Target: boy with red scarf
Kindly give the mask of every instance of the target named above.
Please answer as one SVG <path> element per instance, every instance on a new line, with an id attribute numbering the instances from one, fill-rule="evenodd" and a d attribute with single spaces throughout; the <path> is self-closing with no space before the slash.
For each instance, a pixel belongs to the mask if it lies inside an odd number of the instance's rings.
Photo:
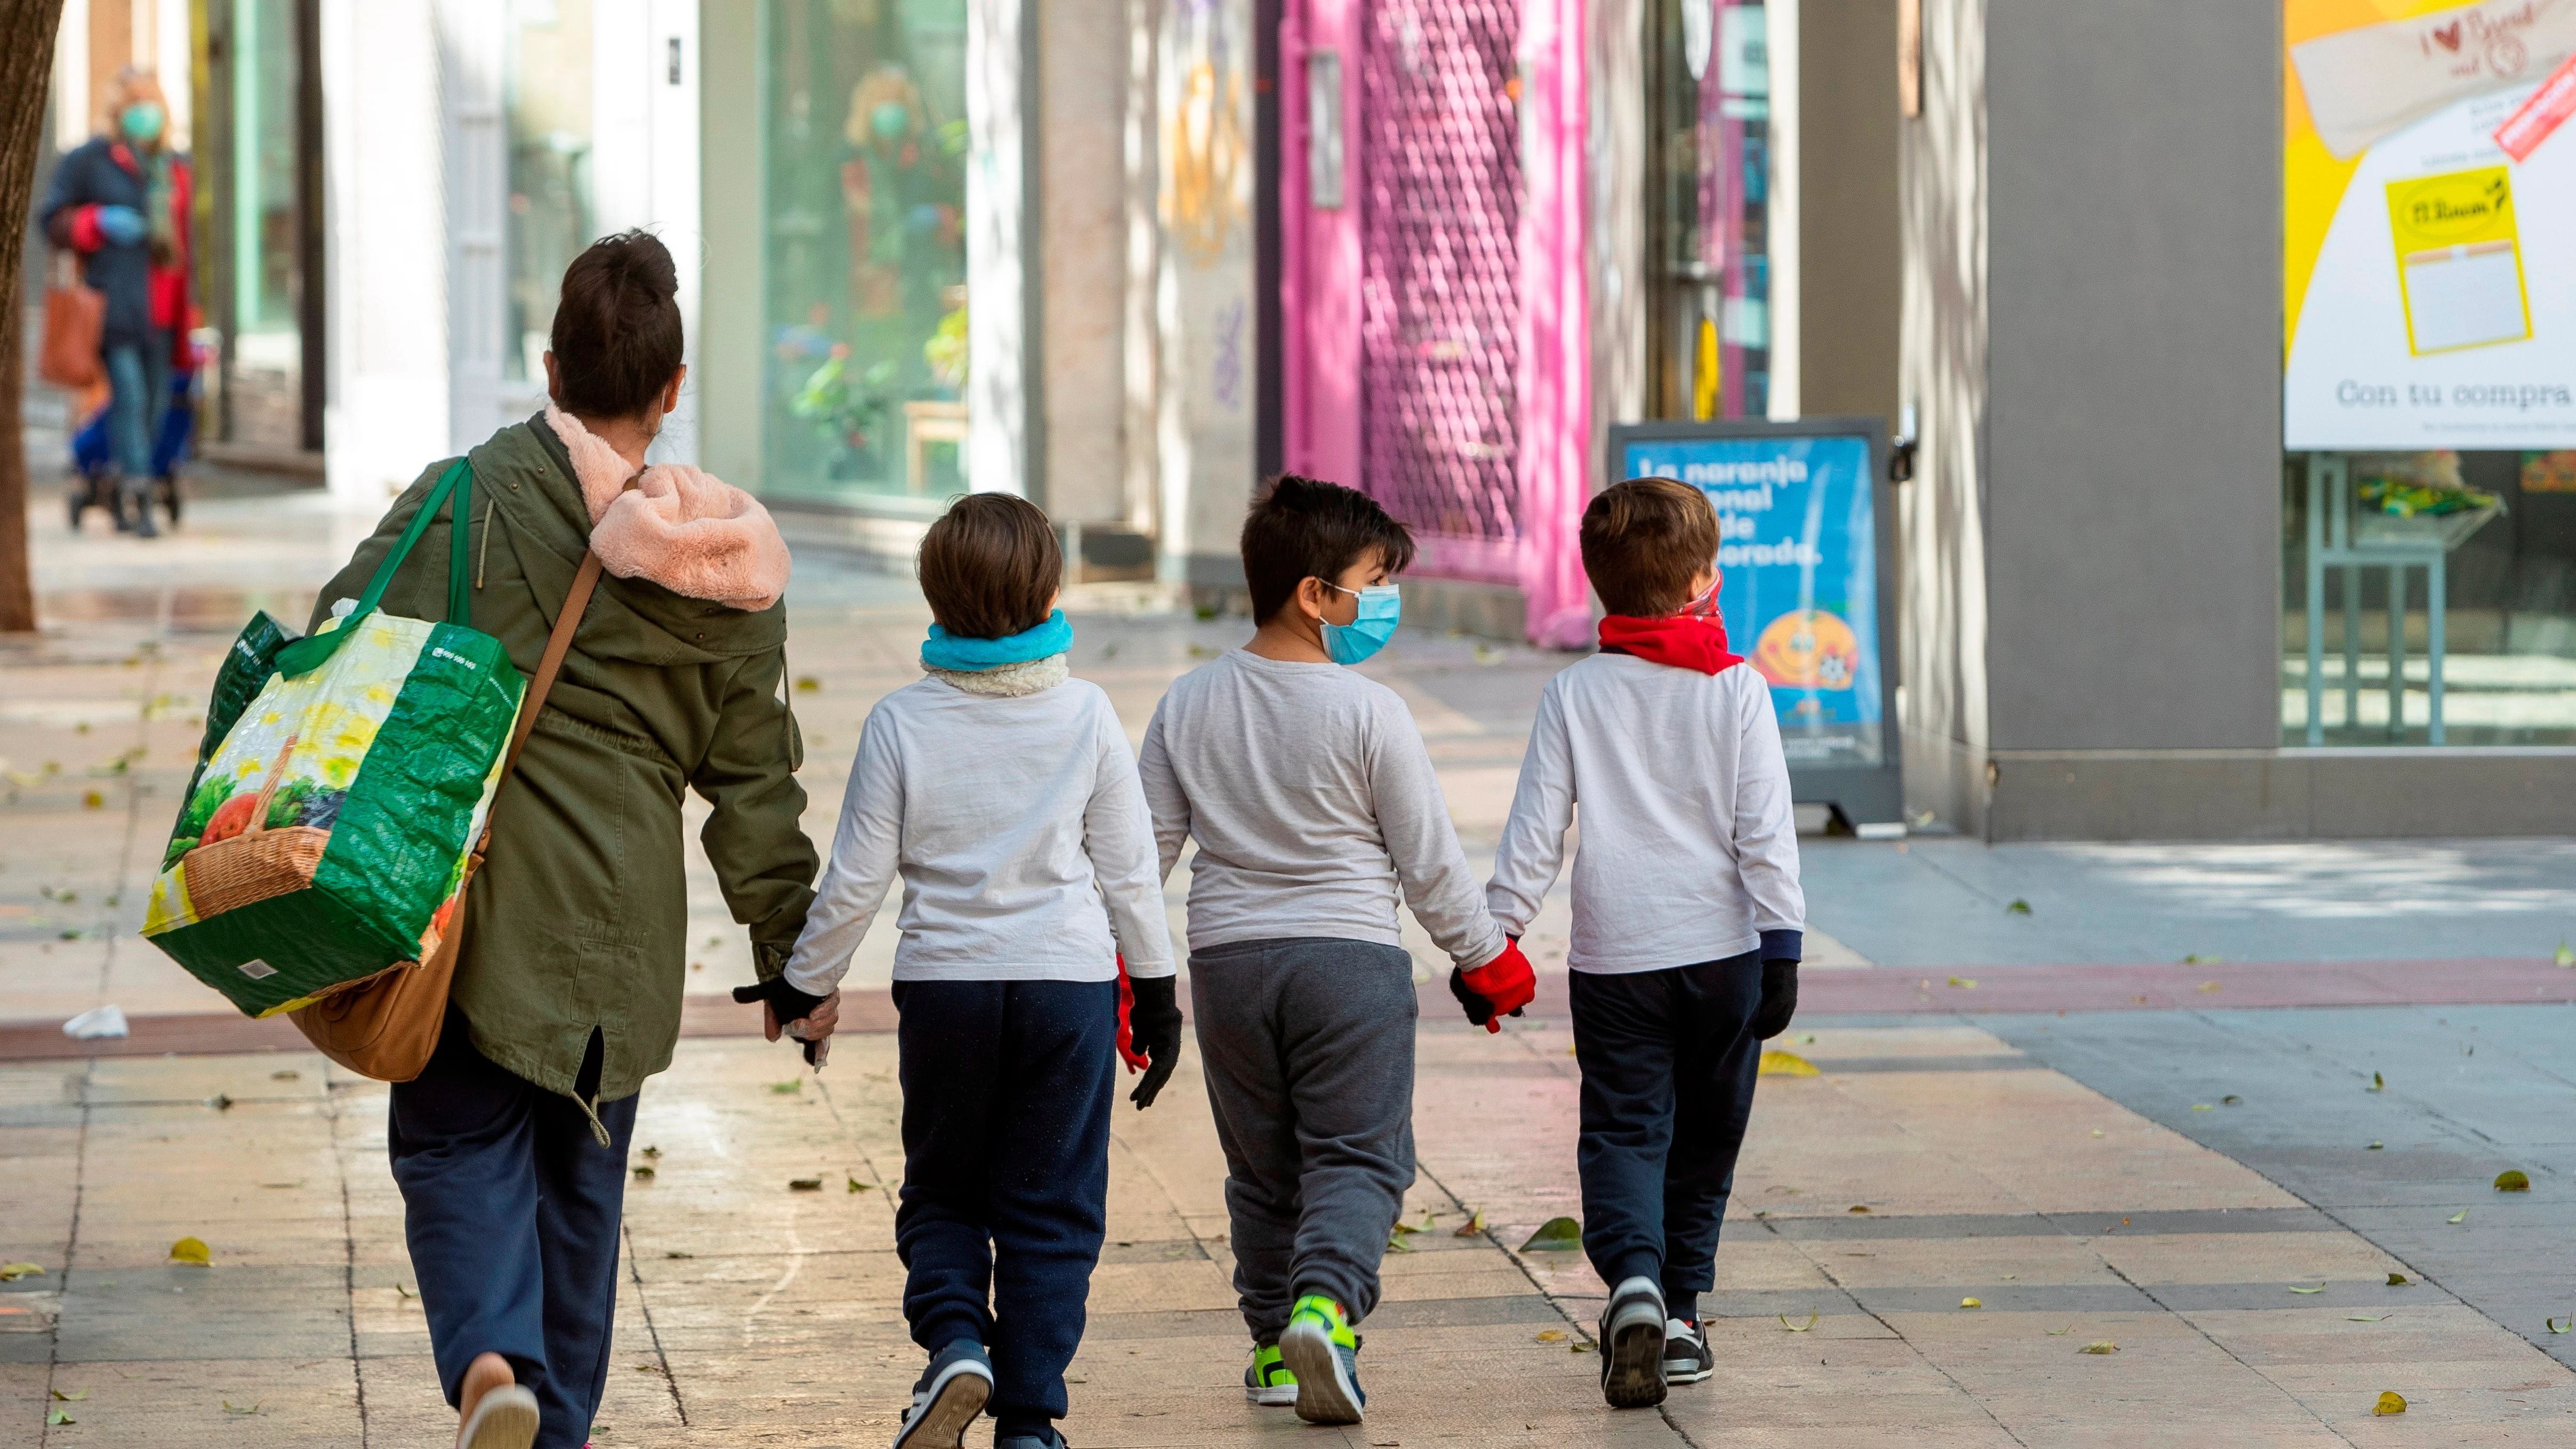
<path id="1" fill-rule="evenodd" d="M 1493 917 L 1517 938 L 1560 873 L 1565 833 L 1580 802 L 1583 828 L 1573 868 L 1569 991 L 1581 1079 L 1578 1160 L 1586 1256 L 1612 1291 L 1600 1323 L 1603 1393 L 1613 1408 L 1660 1404 L 1670 1382 L 1701 1382 L 1713 1369 L 1696 1299 L 1713 1286 L 1713 1255 L 1753 1097 L 1761 1041 L 1784 1031 L 1794 1010 L 1804 914 L 1789 781 L 1767 682 L 1730 650 L 1716 604 L 1719 519 L 1700 490 L 1666 478 L 1620 482 L 1593 500 L 1580 522 L 1585 571 L 1605 607 L 1600 652 L 1559 673 L 1544 690 L 1487 896 Z"/>

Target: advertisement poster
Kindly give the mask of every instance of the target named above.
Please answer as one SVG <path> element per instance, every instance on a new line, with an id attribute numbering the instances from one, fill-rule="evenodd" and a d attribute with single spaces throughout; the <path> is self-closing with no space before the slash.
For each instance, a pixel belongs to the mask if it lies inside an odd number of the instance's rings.
<path id="1" fill-rule="evenodd" d="M 1731 648 L 1768 680 L 1790 766 L 1879 765 L 1885 760 L 1877 546 L 1871 439 L 1865 435 L 1627 437 L 1620 444 L 1621 477 L 1670 477 L 1703 489 L 1718 512 L 1721 528 L 1719 597 Z"/>
<path id="2" fill-rule="evenodd" d="M 2488 0 L 2468 5 L 2401 0 L 2284 0 L 2285 447 L 2292 450 L 2552 449 L 2576 443 L 2576 218 L 2576 125 L 2562 125 L 2576 108 L 2576 0 Z"/>

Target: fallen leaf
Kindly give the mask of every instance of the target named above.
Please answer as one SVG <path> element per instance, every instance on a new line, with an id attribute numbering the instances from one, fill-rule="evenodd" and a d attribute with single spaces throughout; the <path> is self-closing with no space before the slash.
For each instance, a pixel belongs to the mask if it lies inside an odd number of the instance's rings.
<path id="1" fill-rule="evenodd" d="M 2222 991 L 2222 985 L 2219 981 L 2211 980 L 2202 983 L 2195 988 L 2197 992 L 2206 994 Z"/>
<path id="2" fill-rule="evenodd" d="M 1563 1330 L 1552 1329 L 1539 1332 L 1536 1336 L 1536 1342 L 1549 1343 L 1564 1341 L 1568 1336 Z"/>
<path id="3" fill-rule="evenodd" d="M 1784 1314 L 1779 1315 L 1780 1321 L 1787 1330 L 1794 1333 L 1802 1333 L 1810 1330 L 1818 1320 L 1818 1314 L 1812 1310 L 1810 1316 L 1805 1324 L 1790 1324 Z"/>
<path id="4" fill-rule="evenodd" d="M 419 1294 L 409 1286 L 398 1281 L 394 1286 L 400 1298 L 404 1300 L 418 1299 Z"/>
<path id="5" fill-rule="evenodd" d="M 2554 956 L 2554 964 L 2563 969 L 2576 968 L 2576 949 L 2572 949 L 2566 939 L 2562 937 Z"/>
<path id="6" fill-rule="evenodd" d="M 234 1103 L 228 1094 L 219 1093 L 206 1099 L 204 1105 L 218 1111 L 228 1110 Z"/>
<path id="7" fill-rule="evenodd" d="M 2080 1354 L 2106 1355 L 2118 1352 L 2116 1344 L 2111 1341 L 2105 1340 L 2090 1342 L 2078 1350 Z"/>
<path id="8" fill-rule="evenodd" d="M 1847 1213 L 1858 1214 L 1866 1214 L 1872 1210 L 1865 1205 L 1859 1204 L 1855 1204 L 1847 1208 Z"/>
<path id="9" fill-rule="evenodd" d="M 2366 1323 L 2374 1323 L 2379 1322 L 2394 1315 L 2347 1315 L 2347 1321 Z"/>
<path id="10" fill-rule="evenodd" d="M 667 1250 L 664 1257 L 669 1260 L 686 1260 L 694 1258 L 694 1254 L 675 1250 Z"/>
<path id="11" fill-rule="evenodd" d="M 2205 1112 L 2215 1110 L 2214 1104 L 2200 1103 L 2192 1105 L 2191 1110 L 2198 1112 Z"/>
<path id="12" fill-rule="evenodd" d="M 1963 1309 L 1982 1309 L 1982 1303 L 1980 1299 L 1975 1297 L 1964 1297 L 1959 1305 Z"/>
<path id="13" fill-rule="evenodd" d="M 2378 1140 L 2374 1140 L 2368 1143 L 2365 1150 L 2384 1150 L 2384 1142 Z"/>
<path id="14" fill-rule="evenodd" d="M 288 1069 L 270 1073 L 270 1079 L 277 1081 L 292 1081 L 300 1079 L 300 1072 L 292 1069 Z"/>
<path id="15" fill-rule="evenodd" d="M 2024 899 L 2017 898 L 2004 907 L 2006 914 L 2021 916 L 2028 916 L 2033 913 L 2030 904 Z"/>
<path id="16" fill-rule="evenodd" d="M 210 1266 L 210 1251 L 207 1244 L 198 1238 L 192 1236 L 179 1239 L 172 1245 L 168 1255 L 170 1261 L 199 1266 Z"/>
<path id="17" fill-rule="evenodd" d="M 39 1265 L 31 1262 L 11 1262 L 0 1265 L 0 1282 L 8 1282 L 31 1276 L 46 1276 L 46 1270 Z"/>
<path id="18" fill-rule="evenodd" d="M 262 1406 L 260 1402 L 255 1402 L 248 1406 L 238 1406 L 227 1399 L 221 1401 L 223 1409 L 229 1414 L 249 1416 L 259 1414 Z"/>
<path id="19" fill-rule="evenodd" d="M 656 1169 L 650 1165 L 638 1164 L 631 1169 L 633 1177 L 639 1181 L 650 1181 L 655 1179 L 657 1175 Z"/>
<path id="20" fill-rule="evenodd" d="M 822 687 L 821 681 L 815 676 L 799 676 L 795 681 L 795 690 L 800 693 L 819 693 Z"/>
<path id="21" fill-rule="evenodd" d="M 2408 1286 L 2412 1282 L 2403 1273 L 2392 1272 L 2387 1275 L 2387 1286 Z"/>
<path id="22" fill-rule="evenodd" d="M 1595 1351 L 1595 1345 L 1584 1342 L 1577 1342 L 1569 1345 L 1570 1352 L 1577 1354 L 1587 1354 Z"/>
<path id="23" fill-rule="evenodd" d="M 2468 1215 L 2469 1211 L 2466 1207 L 2446 1220 L 2449 1224 L 2458 1224 L 2463 1222 Z"/>
<path id="24" fill-rule="evenodd" d="M 847 1176 L 846 1181 L 846 1191 L 853 1194 L 870 1189 L 875 1185 L 862 1183 L 853 1176 Z"/>
<path id="25" fill-rule="evenodd" d="M 2551 1334 L 2566 1334 L 2576 1327 L 2576 1314 L 2572 1314 L 2564 1320 L 2555 1317 L 2547 1318 L 2544 1323 Z"/>
<path id="26" fill-rule="evenodd" d="M 791 1191 L 808 1192 L 820 1192 L 822 1185 L 822 1178 L 803 1178 L 791 1180 L 788 1185 Z"/>
<path id="27" fill-rule="evenodd" d="M 100 792 L 95 790 L 84 791 L 83 800 L 83 806 L 87 809 L 98 809 L 104 806 L 104 798 Z"/>
<path id="28" fill-rule="evenodd" d="M 53 1409 L 48 1414 L 45 1422 L 49 1425 L 57 1426 L 74 1425 L 78 1422 L 60 1409 Z"/>
<path id="29" fill-rule="evenodd" d="M 2506 1170 L 2496 1177 L 2493 1184 L 2495 1190 L 2501 1192 L 2526 1192 L 2530 1190 L 2530 1182 L 2528 1177 L 2522 1170 Z"/>
<path id="30" fill-rule="evenodd" d="M 1953 975 L 1947 978 L 1947 985 L 1953 988 L 1962 989 L 1975 989 L 1979 983 L 1974 979 Z"/>
<path id="31" fill-rule="evenodd" d="M 1391 1253 L 1410 1253 L 1414 1251 L 1407 1238 L 1399 1232 L 1391 1232 L 1385 1250 Z"/>
<path id="32" fill-rule="evenodd" d="M 657 1145 L 649 1145 L 641 1149 L 640 1155 L 648 1159 L 657 1159 L 663 1154 Z"/>
<path id="33" fill-rule="evenodd" d="M 2103 1138 L 2106 1134 L 2100 1129 L 2092 1129 L 2091 1136 L 2095 1138 Z"/>
<path id="34" fill-rule="evenodd" d="M 2324 1292 L 2326 1284 L 2321 1282 L 2317 1287 L 2311 1288 L 2292 1286 L 2287 1290 L 2294 1294 L 2312 1295 Z"/>
<path id="35" fill-rule="evenodd" d="M 68 1392 L 58 1389 L 52 1390 L 51 1395 L 54 1400 L 65 1402 L 80 1402 L 89 1398 L 91 1390 L 85 1387 L 75 1391 Z"/>
<path id="36" fill-rule="evenodd" d="M 1407 1223 L 1399 1219 L 1392 1224 L 1391 1232 L 1396 1235 L 1410 1235 L 1425 1231 L 1422 1226 Z"/>
<path id="37" fill-rule="evenodd" d="M 2058 1330 L 2053 1330 L 2045 1331 L 2046 1336 L 2065 1336 L 2072 1333 L 2072 1324 Z"/>
<path id="38" fill-rule="evenodd" d="M 2384 1080 L 2379 1072 L 2374 1071 L 2371 1084 L 2365 1091 L 2378 1092 L 2384 1090 Z"/>
<path id="39" fill-rule="evenodd" d="M 2403 1396 L 2393 1391 L 2384 1391 L 2378 1398 L 2372 1411 L 2373 1415 L 2392 1415 L 2405 1413 L 2408 1403 Z"/>
<path id="40" fill-rule="evenodd" d="M 1540 1226 L 1521 1247 L 1521 1251 L 1570 1251 L 1580 1249 L 1582 1240 L 1581 1227 L 1575 1218 L 1561 1216 L 1550 1220 Z"/>
<path id="41" fill-rule="evenodd" d="M 802 1078 L 769 1084 L 769 1090 L 775 1094 L 792 1094 L 801 1091 Z"/>
<path id="42" fill-rule="evenodd" d="M 1484 1216 L 1480 1211 L 1474 1211 L 1467 1223 L 1453 1231 L 1453 1236 L 1462 1238 L 1475 1236 L 1484 1232 L 1486 1226 Z"/>
<path id="43" fill-rule="evenodd" d="M 1773 1049 L 1764 1051 L 1760 1056 L 1757 1072 L 1758 1076 L 1778 1076 L 1811 1077 L 1820 1075 L 1819 1069 L 1805 1059 L 1791 1052 Z"/>
<path id="44" fill-rule="evenodd" d="M 2231 1094 L 2222 1096 L 2221 1103 L 2228 1106 L 2241 1105 L 2243 1100 L 2240 1095 Z"/>

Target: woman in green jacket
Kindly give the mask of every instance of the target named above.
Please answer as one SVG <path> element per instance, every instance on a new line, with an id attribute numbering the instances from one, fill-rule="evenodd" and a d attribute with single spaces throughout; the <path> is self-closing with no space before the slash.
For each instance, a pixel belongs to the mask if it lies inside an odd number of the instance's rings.
<path id="1" fill-rule="evenodd" d="M 463 1449 L 574 1449 L 584 1443 L 608 1370 L 626 1157 L 643 1079 L 668 1066 L 681 1022 L 687 918 L 681 803 L 692 787 L 714 807 L 700 835 L 735 919 L 748 927 L 759 976 L 775 979 L 802 926 L 819 860 L 802 830 L 801 747 L 783 689 L 787 550 L 760 504 L 690 467 L 644 464 L 645 453 L 685 377 L 674 264 L 658 239 L 636 232 L 595 242 L 567 268 L 546 359 L 551 405 L 473 449 L 470 517 L 434 519 L 383 600 L 389 613 L 442 617 L 453 546 L 469 550 L 473 627 L 499 638 L 530 679 L 587 549 L 606 567 L 523 754 L 492 808 L 490 850 L 464 905 L 465 933 L 441 1044 L 420 1078 L 394 1085 L 387 1138 L 442 1385 L 459 1414 Z M 451 459 L 428 467 L 321 596 L 315 620 L 363 588 Z M 771 1028 L 809 1009 L 827 1030 L 837 1005 L 769 986 Z"/>

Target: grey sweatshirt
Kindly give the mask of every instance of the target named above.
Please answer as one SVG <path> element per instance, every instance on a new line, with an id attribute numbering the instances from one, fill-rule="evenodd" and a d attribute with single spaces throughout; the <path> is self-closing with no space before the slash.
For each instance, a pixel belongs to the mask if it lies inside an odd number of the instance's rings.
<path id="1" fill-rule="evenodd" d="M 1472 970 L 1499 955 L 1506 945 L 1461 850 L 1422 739 L 1405 704 L 1390 689 L 1338 665 L 1268 660 L 1238 648 L 1173 682 L 1145 735 L 1138 763 L 1166 878 L 1188 838 L 1198 842 L 1188 898 L 1188 944 L 1193 950 L 1242 941 L 1318 936 L 1399 945 L 1398 894 L 1434 940 L 1458 965 Z"/>

